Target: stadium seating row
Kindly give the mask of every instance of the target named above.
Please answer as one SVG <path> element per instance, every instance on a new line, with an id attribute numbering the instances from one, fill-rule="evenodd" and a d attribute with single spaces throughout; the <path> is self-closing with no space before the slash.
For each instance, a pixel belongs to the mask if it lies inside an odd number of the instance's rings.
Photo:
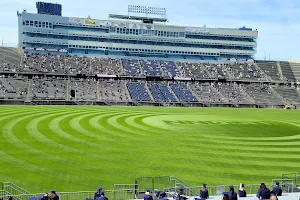
<path id="1" fill-rule="evenodd" d="M 255 64 L 237 64 L 212 64 L 192 62 L 178 62 L 168 61 L 148 60 L 126 59 L 96 58 L 90 58 L 74 56 L 50 55 L 24 54 L 23 58 L 14 50 L 5 50 L 1 47 L 0 54 L 0 71 L 7 72 L 9 71 L 14 72 L 45 73 L 50 74 L 68 74 L 72 75 L 77 74 L 96 75 L 94 74 L 117 75 L 121 75 L 133 77 L 158 76 L 163 77 L 183 77 L 208 80 L 206 79 L 225 79 L 235 81 L 253 81 L 260 82 L 265 81 L 284 82 L 295 82 L 299 79 L 298 75 L 294 75 L 292 66 L 287 62 L 274 62 L 260 61 Z"/>
<path id="2" fill-rule="evenodd" d="M 191 83 L 169 82 L 152 82 L 140 81 L 136 82 L 120 80 L 106 79 L 101 79 L 97 80 L 93 78 L 87 79 L 80 79 L 70 78 L 72 79 L 54 77 L 50 78 L 42 78 L 34 77 L 30 79 L 26 77 L 12 77 L 10 78 L 0 78 L 0 99 L 12 99 L 35 100 L 41 99 L 60 100 L 68 100 L 70 97 L 72 100 L 111 101 L 129 102 L 133 101 L 158 102 L 198 102 L 208 104 L 247 104 L 270 105 L 300 105 L 300 95 L 299 90 L 294 87 L 286 86 L 270 86 L 266 84 L 240 84 L 233 82 L 216 83 L 214 82 L 209 83 L 205 82 L 203 83 L 197 82 Z"/>

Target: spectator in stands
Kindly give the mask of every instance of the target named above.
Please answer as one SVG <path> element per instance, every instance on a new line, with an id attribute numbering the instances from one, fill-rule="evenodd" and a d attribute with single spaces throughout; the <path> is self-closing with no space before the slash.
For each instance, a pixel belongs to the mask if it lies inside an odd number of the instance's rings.
<path id="1" fill-rule="evenodd" d="M 282 196 L 282 190 L 280 186 L 279 187 L 279 183 L 280 182 L 276 181 L 276 186 L 274 187 L 272 193 L 273 191 L 276 195 L 277 196 Z"/>
<path id="2" fill-rule="evenodd" d="M 185 195 L 184 190 L 184 186 L 180 186 L 178 187 L 179 191 L 178 194 L 181 195 Z"/>
<path id="3" fill-rule="evenodd" d="M 155 190 L 154 200 L 158 200 L 160 197 L 160 191 L 159 190 Z"/>
<path id="4" fill-rule="evenodd" d="M 49 199 L 48 195 L 49 197 L 48 193 L 45 193 L 41 199 L 42 200 L 48 200 Z"/>
<path id="5" fill-rule="evenodd" d="M 240 187 L 238 193 L 240 198 L 241 197 L 246 197 L 246 190 L 244 188 L 244 184 L 240 184 Z"/>
<path id="6" fill-rule="evenodd" d="M 51 190 L 50 197 L 51 200 L 59 200 L 59 196 L 56 194 L 55 190 Z"/>
<path id="7" fill-rule="evenodd" d="M 103 190 L 100 191 L 100 197 L 96 200 L 108 200 L 107 196 L 106 198 L 105 195 L 105 191 Z"/>
<path id="8" fill-rule="evenodd" d="M 144 196 L 144 200 L 153 200 L 153 199 L 150 188 L 146 188 L 146 191 Z"/>
<path id="9" fill-rule="evenodd" d="M 101 195 L 101 193 L 102 187 L 100 186 L 97 187 L 97 192 L 95 192 L 94 196 L 94 200 L 97 200 Z"/>
<path id="10" fill-rule="evenodd" d="M 259 188 L 256 196 L 257 198 L 257 200 L 264 199 L 269 199 L 270 197 L 270 193 L 271 193 L 269 189 L 266 187 L 265 183 L 261 183 L 260 188 Z"/>
<path id="11" fill-rule="evenodd" d="M 229 200 L 238 200 L 237 194 L 238 193 L 234 192 L 234 186 L 230 185 L 232 186 L 229 186 L 230 189 L 228 194 L 229 198 Z"/>
<path id="12" fill-rule="evenodd" d="M 200 196 L 201 200 L 204 199 L 208 199 L 209 198 L 209 194 L 207 188 L 206 189 L 206 184 L 203 184 L 202 189 L 200 191 Z"/>

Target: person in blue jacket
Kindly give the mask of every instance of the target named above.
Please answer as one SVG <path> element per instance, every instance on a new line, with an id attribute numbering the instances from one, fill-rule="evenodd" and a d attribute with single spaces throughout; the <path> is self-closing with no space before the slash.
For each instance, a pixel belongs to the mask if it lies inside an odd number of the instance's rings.
<path id="1" fill-rule="evenodd" d="M 271 193 L 269 189 L 266 187 L 265 183 L 261 183 L 260 188 L 259 188 L 256 196 L 257 198 L 257 200 L 264 199 L 270 199 L 270 193 Z"/>
<path id="2" fill-rule="evenodd" d="M 273 189 L 273 191 L 276 195 L 277 196 L 282 196 L 282 190 L 280 186 L 278 185 L 280 185 L 278 181 L 276 181 L 276 185 Z"/>
<path id="3" fill-rule="evenodd" d="M 151 193 L 151 189 L 150 188 L 146 188 L 146 191 L 144 195 L 144 200 L 153 200 L 152 194 Z"/>
<path id="4" fill-rule="evenodd" d="M 160 194 L 160 200 L 168 200 L 168 198 L 166 196 L 166 192 L 165 191 L 161 191 Z"/>
<path id="5" fill-rule="evenodd" d="M 203 185 L 200 191 L 200 196 L 201 200 L 204 199 L 208 199 L 209 198 L 209 194 L 207 188 L 206 189 L 206 184 L 203 184 Z"/>
<path id="6" fill-rule="evenodd" d="M 247 194 L 245 189 L 244 188 L 244 184 L 240 184 L 240 187 L 238 193 L 240 198 L 241 197 L 246 197 Z"/>

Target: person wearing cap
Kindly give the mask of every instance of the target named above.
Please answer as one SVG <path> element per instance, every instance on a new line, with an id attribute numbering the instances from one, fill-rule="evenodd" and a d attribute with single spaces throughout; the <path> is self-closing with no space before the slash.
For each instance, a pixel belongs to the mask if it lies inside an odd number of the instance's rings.
<path id="1" fill-rule="evenodd" d="M 279 187 L 279 183 L 280 182 L 276 181 L 276 186 L 274 187 L 272 193 L 273 191 L 276 195 L 277 196 L 282 196 L 282 190 L 280 186 Z"/>
<path id="2" fill-rule="evenodd" d="M 96 200 L 108 200 L 108 199 L 105 195 L 105 190 L 101 190 L 100 193 L 100 197 Z"/>
<path id="3" fill-rule="evenodd" d="M 95 192 L 94 196 L 94 200 L 97 200 L 101 195 L 101 193 L 102 187 L 100 186 L 97 187 L 97 192 Z"/>
<path id="4" fill-rule="evenodd" d="M 264 199 L 269 199 L 270 197 L 270 193 L 271 193 L 269 189 L 266 187 L 265 183 L 261 183 L 260 188 L 259 188 L 256 196 L 257 198 L 257 200 Z"/>
<path id="5" fill-rule="evenodd" d="M 239 197 L 246 197 L 246 190 L 244 188 L 244 184 L 240 184 L 240 187 L 238 193 Z"/>
<path id="6" fill-rule="evenodd" d="M 51 190 L 50 199 L 53 200 L 59 200 L 59 196 L 56 194 L 55 190 Z"/>
<path id="7" fill-rule="evenodd" d="M 200 196 L 201 200 L 208 199 L 209 198 L 209 194 L 207 188 L 206 189 L 206 184 L 203 184 L 203 185 L 200 191 Z"/>
<path id="8" fill-rule="evenodd" d="M 160 191 L 159 190 L 155 190 L 154 200 L 158 200 L 160 196 Z"/>
<path id="9" fill-rule="evenodd" d="M 237 194 L 238 193 L 234 192 L 234 186 L 230 185 L 232 186 L 229 186 L 229 190 L 230 189 L 228 193 L 229 200 L 238 200 Z"/>
<path id="10" fill-rule="evenodd" d="M 179 189 L 178 194 L 177 192 L 173 198 L 177 200 L 186 200 L 187 198 L 185 195 L 184 190 L 184 186 L 179 186 L 178 189 Z"/>
<path id="11" fill-rule="evenodd" d="M 166 196 L 166 192 L 165 191 L 161 191 L 160 194 L 160 199 L 158 200 L 168 200 L 168 198 Z"/>
<path id="12" fill-rule="evenodd" d="M 153 200 L 153 198 L 151 194 L 151 189 L 150 188 L 146 188 L 146 191 L 144 196 L 144 200 Z"/>

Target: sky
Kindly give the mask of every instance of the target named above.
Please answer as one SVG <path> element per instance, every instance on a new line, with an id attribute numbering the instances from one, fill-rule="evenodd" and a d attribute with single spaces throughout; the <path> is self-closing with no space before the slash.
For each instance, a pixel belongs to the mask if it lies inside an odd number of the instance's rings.
<path id="1" fill-rule="evenodd" d="M 107 19 L 109 14 L 127 14 L 127 5 L 136 5 L 166 8 L 167 12 L 168 24 L 176 25 L 197 26 L 205 26 L 215 28 L 239 28 L 243 26 L 258 29 L 258 45 L 256 58 L 285 60 L 287 59 L 300 60 L 300 0 L 184 0 L 180 1 L 176 0 L 153 0 L 149 1 L 135 0 L 80 0 L 56 0 L 54 1 L 48 0 L 45 2 L 60 3 L 63 7 L 62 12 L 63 16 L 72 17 L 86 17 L 90 16 L 94 19 Z M 7 45 L 17 45 L 18 41 L 17 36 L 17 10 L 21 11 L 24 9 L 31 13 L 36 13 L 35 0 L 0 0 L 0 40 Z"/>

